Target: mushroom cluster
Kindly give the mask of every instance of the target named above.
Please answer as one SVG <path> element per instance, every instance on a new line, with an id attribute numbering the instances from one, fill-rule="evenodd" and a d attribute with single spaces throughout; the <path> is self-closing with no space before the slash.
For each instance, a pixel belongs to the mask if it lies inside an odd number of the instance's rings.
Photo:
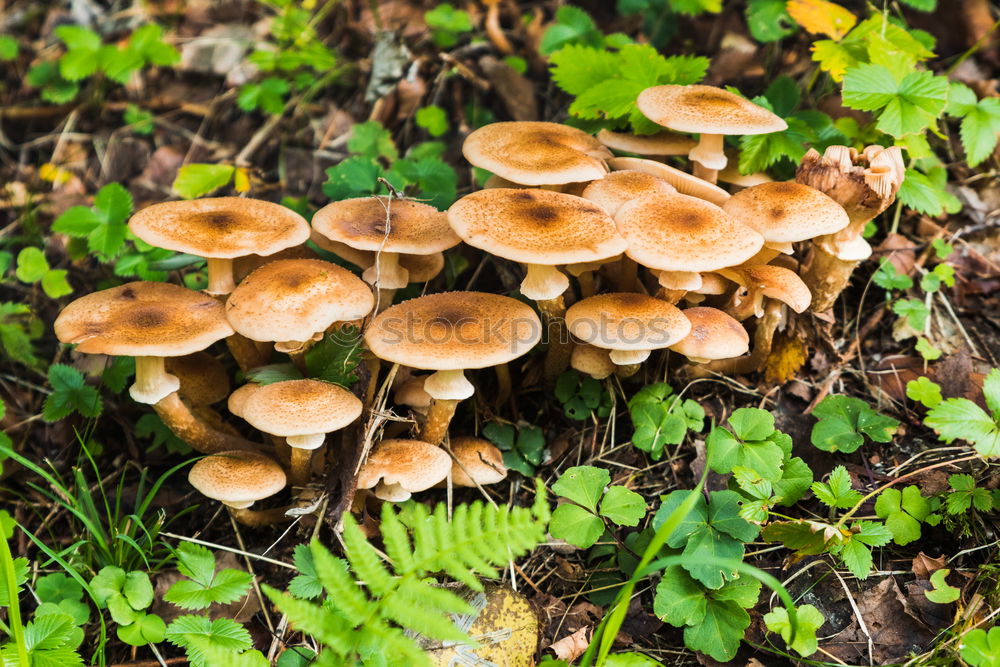
<path id="1" fill-rule="evenodd" d="M 502 455 L 491 443 L 474 437 L 447 437 L 456 408 L 477 392 L 466 372 L 495 367 L 501 398 L 511 393 L 509 364 L 544 343 L 540 375 L 550 383 L 570 366 L 595 378 L 631 375 L 659 349 L 716 370 L 742 374 L 760 368 L 770 352 L 772 337 L 788 316 L 834 299 L 867 247 L 859 234 L 867 221 L 890 204 L 903 177 L 897 149 L 835 147 L 806 156 L 796 182 L 773 182 L 764 175 L 741 176 L 732 169 L 724 136 L 782 131 L 782 119 L 736 94 L 710 86 L 656 86 L 638 96 L 638 109 L 665 131 L 648 137 L 602 131 L 595 137 L 577 129 L 549 122 L 502 122 L 485 126 L 468 135 L 462 150 L 470 163 L 493 173 L 482 190 L 462 196 L 446 213 L 417 201 L 381 196 L 336 201 L 317 211 L 311 222 L 277 203 L 229 197 L 154 204 L 130 219 L 129 231 L 148 244 L 205 258 L 209 283 L 203 293 L 167 283 L 133 282 L 90 294 L 67 305 L 54 324 L 58 338 L 83 353 L 135 356 L 134 400 L 150 404 L 166 425 L 205 457 L 193 466 L 188 479 L 200 492 L 229 506 L 237 520 L 257 526 L 285 515 L 280 510 L 249 510 L 252 503 L 314 479 L 319 451 L 334 433 L 368 422 L 380 373 L 393 385 L 397 410 L 411 410 L 416 428 L 410 437 L 384 437 L 362 456 L 353 479 L 385 501 L 400 501 L 445 481 L 466 487 L 494 483 L 506 476 Z M 243 374 L 284 354 L 302 370 L 308 348 L 347 324 L 361 325 L 371 379 L 366 392 L 308 378 L 229 387 L 230 372 L 208 348 L 223 340 Z M 394 304 L 398 289 L 433 279 L 444 268 L 443 252 L 462 243 L 523 267 L 520 296 L 464 291 L 431 293 Z M 246 436 L 213 407 L 226 399 L 227 411 L 267 437 Z M 357 273 L 324 258 L 323 251 L 359 268 Z M 687 156 L 692 173 L 664 162 Z M 370 433 L 353 433 L 345 442 L 370 442 Z M 808 251 L 801 262 L 793 258 L 796 249 Z"/>

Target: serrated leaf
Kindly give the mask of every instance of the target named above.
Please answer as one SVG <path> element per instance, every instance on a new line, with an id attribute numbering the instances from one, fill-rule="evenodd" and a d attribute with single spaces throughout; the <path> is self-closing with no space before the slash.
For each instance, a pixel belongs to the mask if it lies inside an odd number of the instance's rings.
<path id="1" fill-rule="evenodd" d="M 964 398 L 949 398 L 930 409 L 924 421 L 925 425 L 937 431 L 941 439 L 947 443 L 960 439 L 970 442 L 982 456 L 1000 456 L 1000 427 L 994 419 L 973 402 Z"/>
<path id="2" fill-rule="evenodd" d="M 862 499 L 861 494 L 852 489 L 850 476 L 845 466 L 837 466 L 830 474 L 826 482 L 814 482 L 811 487 L 814 493 L 820 501 L 830 507 L 844 509 L 849 509 Z"/>
<path id="3" fill-rule="evenodd" d="M 872 560 L 872 554 L 870 549 L 864 544 L 856 539 L 850 539 L 843 546 L 839 554 L 845 565 L 852 574 L 860 579 L 867 579 L 871 572 Z"/>
<path id="4" fill-rule="evenodd" d="M 230 619 L 220 618 L 213 621 L 204 616 L 192 615 L 185 615 L 178 617 L 167 626 L 165 637 L 168 642 L 185 649 L 192 664 L 196 667 L 207 667 L 211 664 L 206 659 L 204 647 L 205 643 L 224 651 L 238 653 L 252 648 L 252 642 L 249 632 L 241 625 Z"/>
<path id="5" fill-rule="evenodd" d="M 289 582 L 288 592 L 293 596 L 304 599 L 313 599 L 322 594 L 322 586 L 318 578 L 311 550 L 307 544 L 298 544 L 293 551 L 293 558 L 296 569 L 300 572 Z"/>
<path id="6" fill-rule="evenodd" d="M 86 384 L 82 373 L 73 367 L 62 364 L 54 364 L 49 367 L 48 378 L 53 390 L 46 398 L 43 408 L 43 420 L 50 422 L 57 421 L 77 412 L 85 417 L 94 418 L 100 415 L 103 408 L 103 402 L 97 389 Z"/>
<path id="7" fill-rule="evenodd" d="M 721 662 L 727 662 L 735 657 L 746 629 L 750 624 L 750 615 L 735 602 L 728 600 L 723 601 L 708 599 L 704 618 L 700 624 L 686 627 L 684 633 L 685 644 L 688 648 L 704 653 Z"/>

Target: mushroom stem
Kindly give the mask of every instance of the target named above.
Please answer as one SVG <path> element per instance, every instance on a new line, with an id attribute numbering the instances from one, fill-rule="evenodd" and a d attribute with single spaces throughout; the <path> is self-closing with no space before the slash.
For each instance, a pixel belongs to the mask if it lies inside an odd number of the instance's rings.
<path id="1" fill-rule="evenodd" d="M 544 363 L 543 377 L 547 381 L 552 382 L 569 367 L 573 346 L 565 320 L 566 308 L 564 298 L 560 296 L 554 299 L 542 300 L 537 302 L 540 311 L 546 328 L 548 347 Z"/>
<path id="2" fill-rule="evenodd" d="M 693 175 L 709 183 L 714 184 L 718 183 L 718 178 L 719 170 L 707 168 L 699 162 L 694 162 Z"/>
<path id="3" fill-rule="evenodd" d="M 292 520 L 292 518 L 286 514 L 288 507 L 277 508 L 262 510 L 255 510 L 247 508 L 239 508 L 231 506 L 227 506 L 233 518 L 239 523 L 251 527 L 259 528 L 269 526 L 278 523 Z"/>
<path id="4" fill-rule="evenodd" d="M 848 285 L 853 272 L 860 261 L 845 261 L 828 252 L 818 244 L 812 244 L 812 251 L 810 264 L 801 276 L 812 294 L 812 299 L 809 310 L 813 312 L 822 312 L 832 307 L 841 293 Z"/>
<path id="5" fill-rule="evenodd" d="M 260 446 L 241 437 L 218 430 L 198 418 L 180 398 L 175 391 L 153 405 L 154 410 L 167 427 L 196 451 L 206 454 L 237 450 L 260 452 Z"/>
<path id="6" fill-rule="evenodd" d="M 752 293 L 741 294 L 739 289 L 732 294 L 732 295 L 723 310 L 732 317 L 738 321 L 743 321 L 753 316 L 759 317 L 763 315 L 763 309 L 762 304 L 763 296 L 759 291 Z"/>
<path id="7" fill-rule="evenodd" d="M 577 277 L 580 288 L 582 298 L 587 298 L 594 295 L 596 292 L 596 286 L 593 271 L 582 271 Z"/>
<path id="8" fill-rule="evenodd" d="M 494 405 L 498 407 L 503 405 L 510 397 L 512 392 L 512 382 L 508 363 L 503 363 L 495 366 L 495 368 L 498 384 L 496 396 L 494 400 Z"/>
<path id="9" fill-rule="evenodd" d="M 381 312 L 392 305 L 397 290 L 380 287 L 378 288 L 376 314 Z"/>
<path id="10" fill-rule="evenodd" d="M 136 371 L 135 382 L 130 388 L 129 392 L 132 399 L 140 403 L 155 404 L 180 388 L 180 379 L 165 371 L 165 359 L 161 357 L 141 356 L 135 358 L 135 365 Z"/>
<path id="11" fill-rule="evenodd" d="M 409 280 L 409 271 L 399 264 L 399 254 L 383 250 L 376 253 L 374 264 L 363 271 L 362 277 L 366 282 L 379 288 L 392 289 L 406 288 Z"/>
<path id="12" fill-rule="evenodd" d="M 312 449 L 290 446 L 290 471 L 289 480 L 291 485 L 296 486 L 304 486 L 310 482 L 313 451 Z"/>
<path id="13" fill-rule="evenodd" d="M 731 359 L 716 360 L 705 365 L 705 369 L 728 375 L 734 375 L 750 373 L 762 369 L 771 352 L 774 334 L 782 320 L 784 304 L 776 300 L 768 300 L 765 306 L 764 316 L 758 322 L 757 328 L 754 334 L 754 348 L 750 355 Z"/>
<path id="14" fill-rule="evenodd" d="M 689 294 L 695 294 L 695 293 L 684 290 L 669 289 L 665 287 L 660 287 L 656 294 L 656 298 L 675 305 Z"/>
<path id="15" fill-rule="evenodd" d="M 455 413 L 459 401 L 450 399 L 432 399 L 426 418 L 419 434 L 419 439 L 425 442 L 436 445 L 442 442 L 447 434 L 450 423 Z"/>
<path id="16" fill-rule="evenodd" d="M 233 276 L 233 260 L 230 258 L 207 258 L 208 285 L 204 291 L 208 294 L 215 296 L 227 295 L 233 291 L 236 286 Z"/>
<path id="17" fill-rule="evenodd" d="M 526 274 L 520 286 L 520 290 L 525 297 L 539 302 L 559 298 L 569 287 L 569 278 L 552 265 L 525 264 Z"/>
<path id="18" fill-rule="evenodd" d="M 238 333 L 236 333 L 226 338 L 226 345 L 240 369 L 244 372 L 266 364 L 270 359 L 271 346 L 264 347 Z"/>
<path id="19" fill-rule="evenodd" d="M 627 378 L 633 376 L 641 369 L 641 363 L 635 363 L 616 366 L 614 373 L 616 377 L 623 378 Z"/>
<path id="20" fill-rule="evenodd" d="M 639 364 L 649 358 L 651 350 L 611 350 L 609 356 L 612 362 L 620 366 L 629 366 Z"/>
<path id="21" fill-rule="evenodd" d="M 634 292 L 638 279 L 638 266 L 636 262 L 623 253 L 617 267 L 618 269 L 615 278 L 615 287 L 617 292 Z"/>
<path id="22" fill-rule="evenodd" d="M 714 184 L 717 176 L 717 171 L 725 168 L 728 160 L 724 152 L 724 136 L 717 134 L 708 134 L 704 133 L 700 135 L 698 144 L 688 153 L 688 157 L 696 164 L 695 170 L 701 167 L 706 175 L 711 172 L 711 178 L 704 178 Z"/>

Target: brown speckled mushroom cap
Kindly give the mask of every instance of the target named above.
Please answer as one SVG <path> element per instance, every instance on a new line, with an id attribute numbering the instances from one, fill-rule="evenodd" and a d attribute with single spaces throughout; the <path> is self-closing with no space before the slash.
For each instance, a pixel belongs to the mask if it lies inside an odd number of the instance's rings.
<path id="1" fill-rule="evenodd" d="M 664 180 L 676 189 L 678 193 L 691 196 L 708 201 L 716 205 L 720 206 L 732 196 L 721 188 L 698 177 L 657 161 L 641 158 L 619 157 L 610 159 L 608 163 L 614 172 L 621 170 L 629 170 L 640 171 Z"/>
<path id="2" fill-rule="evenodd" d="M 754 229 L 735 220 L 718 207 L 701 199 L 679 195 L 650 195 L 625 204 L 616 215 L 615 220 L 622 235 L 628 242 L 627 255 L 645 267 L 666 271 L 689 272 L 713 271 L 720 268 L 737 265 L 753 257 L 763 246 L 763 238 Z"/>
<path id="3" fill-rule="evenodd" d="M 233 334 L 233 329 L 225 318 L 223 304 L 210 296 L 174 284 L 155 282 L 133 282 L 83 296 L 66 306 L 55 320 L 54 329 L 60 342 L 76 344 L 79 352 L 96 354 L 161 357 L 180 356 L 203 350 L 215 342 Z"/>
<path id="4" fill-rule="evenodd" d="M 222 363 L 209 353 L 202 351 L 187 355 L 167 358 L 165 362 L 166 371 L 180 379 L 179 396 L 192 405 L 199 406 L 211 405 L 226 399 L 230 392 L 230 384 L 229 377 Z"/>
<path id="5" fill-rule="evenodd" d="M 585 343 L 579 343 L 573 346 L 571 357 L 571 367 L 575 370 L 600 380 L 609 377 L 615 370 L 615 363 L 609 358 L 609 350 Z"/>
<path id="6" fill-rule="evenodd" d="M 609 150 L 592 136 L 578 129 L 556 123 L 527 121 L 491 123 L 476 130 L 467 137 L 463 145 L 463 154 L 471 164 L 515 183 L 527 185 L 554 185 L 595 180 L 603 177 L 608 172 L 603 160 L 612 156 Z"/>
<path id="7" fill-rule="evenodd" d="M 614 216 L 622 205 L 632 200 L 648 194 L 676 194 L 677 190 L 663 179 L 641 171 L 631 170 L 613 171 L 604 178 L 593 182 L 583 191 L 582 197 L 595 203 L 602 207 L 609 215 Z"/>
<path id="8" fill-rule="evenodd" d="M 357 320 L 366 316 L 374 306 L 374 297 L 369 286 L 351 272 L 332 263 L 317 259 L 290 259 L 271 262 L 257 269 L 243 280 L 230 295 L 226 304 L 226 316 L 236 331 L 254 341 L 307 341 L 315 333 L 324 331 L 335 322 Z"/>
<path id="9" fill-rule="evenodd" d="M 445 292 L 411 299 L 391 307 L 376 316 L 365 333 L 365 341 L 372 353 L 384 360 L 426 370 L 457 370 L 489 367 L 510 361 L 526 353 L 540 340 L 541 326 L 538 316 L 531 307 L 510 297 L 480 292 Z"/>
<path id="10" fill-rule="evenodd" d="M 759 306 L 760 297 L 766 297 L 776 299 L 784 303 L 797 313 L 804 312 L 811 302 L 812 295 L 807 285 L 795 272 L 784 267 L 773 265 L 751 265 L 720 270 L 721 274 L 745 287 L 750 295 L 758 300 L 757 317 L 763 316 L 763 311 Z"/>
<path id="11" fill-rule="evenodd" d="M 601 129 L 596 136 L 597 140 L 609 148 L 638 155 L 659 156 L 685 155 L 696 146 L 696 141 L 686 136 L 666 131 L 651 135 L 636 135 Z"/>
<path id="12" fill-rule="evenodd" d="M 448 219 L 453 228 L 466 243 L 506 259 L 531 264 L 550 266 L 606 259 L 622 252 L 626 242 L 618 235 L 613 219 L 598 205 L 581 197 L 544 190 L 502 189 L 479 190 L 462 198 L 448 210 Z"/>
<path id="13" fill-rule="evenodd" d="M 221 197 L 154 204 L 139 211 L 129 220 L 129 230 L 149 245 L 208 258 L 234 258 L 252 254 L 271 255 L 283 249 L 304 243 L 309 237 L 309 225 L 301 215 L 290 209 L 275 203 L 254 199 L 234 197 Z"/>
<path id="14" fill-rule="evenodd" d="M 188 474 L 188 479 L 192 486 L 205 496 L 219 501 L 235 508 L 244 508 L 259 500 L 266 498 L 282 490 L 286 484 L 286 476 L 280 465 L 265 455 L 244 451 L 232 451 L 212 455 L 201 459 L 192 466 Z"/>
<path id="15" fill-rule="evenodd" d="M 745 135 L 769 133 L 787 129 L 787 123 L 772 112 L 740 96 L 718 87 L 703 85 L 662 85 L 644 89 L 635 102 L 641 113 L 657 124 L 679 132 L 704 133 L 726 135 Z"/>
<path id="16" fill-rule="evenodd" d="M 355 421 L 362 413 L 362 403 L 354 394 L 337 385 L 313 379 L 299 379 L 282 381 L 262 386 L 247 397 L 240 408 L 242 418 L 263 432 L 281 437 L 305 436 L 336 431 Z"/>
<path id="17" fill-rule="evenodd" d="M 228 398 L 227 407 L 232 414 L 239 417 L 243 417 L 243 407 L 250 396 L 263 386 L 254 382 L 248 382 L 233 391 Z"/>
<path id="18" fill-rule="evenodd" d="M 648 350 L 665 348 L 679 341 L 689 333 L 691 326 L 680 310 L 666 301 L 639 293 L 611 293 L 590 297 L 577 302 L 568 309 L 566 315 L 567 326 L 574 337 L 593 346 L 613 350 Z"/>
<path id="19" fill-rule="evenodd" d="M 446 478 L 451 469 L 452 463 L 451 457 L 441 448 L 423 441 L 402 439 L 384 439 L 376 446 L 359 472 L 357 483 L 358 488 L 371 488 L 377 486 L 376 495 L 383 499 L 395 501 L 407 500 L 411 493 L 426 490 Z"/>
<path id="20" fill-rule="evenodd" d="M 315 231 L 333 241 L 343 243 L 359 250 L 391 252 L 406 254 L 430 254 L 440 252 L 458 244 L 460 240 L 450 228 L 446 214 L 429 205 L 410 200 L 383 197 L 354 198 L 331 203 L 319 210 L 312 218 L 312 224 Z"/>
<path id="21" fill-rule="evenodd" d="M 736 219 L 760 232 L 768 243 L 783 244 L 806 240 L 839 231 L 849 225 L 849 218 L 843 207 L 827 195 L 809 186 L 793 182 L 769 182 L 746 188 L 735 194 L 723 205 L 723 209 Z"/>
<path id="22" fill-rule="evenodd" d="M 684 338 L 669 348 L 693 361 L 702 362 L 710 360 L 734 358 L 745 354 L 749 348 L 749 336 L 741 324 L 723 311 L 708 307 L 695 307 L 682 311 L 691 324 L 691 332 Z"/>
<path id="23" fill-rule="evenodd" d="M 453 485 L 470 487 L 497 483 L 506 478 L 507 470 L 503 460 L 503 456 L 499 449 L 486 439 L 473 437 L 457 437 L 450 440 L 451 453 L 458 462 L 453 462 L 451 469 L 452 481 Z"/>
<path id="24" fill-rule="evenodd" d="M 263 256 L 254 254 L 234 259 L 233 264 L 233 273 L 234 279 L 237 283 L 258 268 L 273 261 L 291 259 L 319 259 L 318 254 L 308 246 L 303 244 L 284 249 L 268 256 Z"/>

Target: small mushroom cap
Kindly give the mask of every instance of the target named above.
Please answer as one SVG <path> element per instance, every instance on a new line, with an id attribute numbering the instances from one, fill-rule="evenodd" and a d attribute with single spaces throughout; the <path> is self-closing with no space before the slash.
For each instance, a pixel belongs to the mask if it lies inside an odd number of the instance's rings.
<path id="1" fill-rule="evenodd" d="M 374 297 L 369 286 L 351 272 L 332 263 L 317 259 L 290 259 L 271 262 L 259 268 L 244 279 L 230 295 L 226 303 L 226 317 L 237 332 L 255 341 L 305 341 L 315 333 L 324 331 L 335 322 L 357 320 L 366 316 L 374 306 Z"/>
<path id="2" fill-rule="evenodd" d="M 739 283 L 751 292 L 759 292 L 764 296 L 781 301 L 798 313 L 804 312 L 811 302 L 812 296 L 808 287 L 800 277 L 793 271 L 780 266 L 770 265 L 752 265 L 723 270 L 723 275 L 731 276 L 734 281 Z"/>
<path id="3" fill-rule="evenodd" d="M 577 196 L 543 190 L 492 189 L 479 191 L 462 197 L 448 210 L 448 219 L 453 228 L 466 243 L 506 259 L 524 263 L 550 266 L 606 259 L 624 251 L 625 241 L 618 235 L 613 219 L 597 204 Z"/>
<path id="4" fill-rule="evenodd" d="M 211 455 L 197 461 L 191 468 L 188 474 L 188 479 L 192 486 L 205 496 L 235 507 L 244 507 L 282 491 L 286 484 L 286 476 L 280 465 L 269 457 L 258 453 L 243 451 L 230 451 Z"/>
<path id="5" fill-rule="evenodd" d="M 794 182 L 769 182 L 746 188 L 735 194 L 723 205 L 723 209 L 736 219 L 760 232 L 768 243 L 787 243 L 807 240 L 818 236 L 835 233 L 846 227 L 850 221 L 845 209 L 829 196 L 809 186 Z"/>
<path id="6" fill-rule="evenodd" d="M 744 262 L 754 256 L 763 246 L 764 240 L 759 233 L 726 214 L 722 209 L 706 201 L 685 195 L 649 195 L 623 205 L 615 218 L 620 232 L 628 243 L 626 254 L 640 264 L 652 269 L 688 272 L 712 271 Z"/>
<path id="7" fill-rule="evenodd" d="M 676 189 L 678 193 L 695 197 L 720 206 L 732 196 L 728 192 L 717 186 L 693 175 L 657 161 L 642 158 L 621 157 L 608 160 L 608 164 L 613 171 L 628 170 L 640 171 L 664 180 Z"/>
<path id="8" fill-rule="evenodd" d="M 385 485 L 397 484 L 410 493 L 426 490 L 445 479 L 451 470 L 452 464 L 451 457 L 441 448 L 423 441 L 402 439 L 384 439 L 376 446 L 359 472 L 357 484 L 358 488 L 373 488 L 381 481 Z"/>
<path id="9" fill-rule="evenodd" d="M 592 345 L 584 343 L 574 344 L 571 356 L 571 367 L 596 379 L 603 379 L 611 375 L 616 370 L 616 365 L 610 358 L 608 350 Z"/>
<path id="10" fill-rule="evenodd" d="M 685 155 L 696 146 L 697 142 L 689 137 L 666 131 L 651 135 L 635 135 L 610 131 L 602 128 L 596 136 L 597 140 L 609 148 L 615 150 L 632 153 L 637 155 L 660 156 Z"/>
<path id="11" fill-rule="evenodd" d="M 337 385 L 313 379 L 299 379 L 282 381 L 262 386 L 247 397 L 240 409 L 244 420 L 265 433 L 283 437 L 301 436 L 333 432 L 350 424 L 358 418 L 362 411 L 362 403 L 354 394 Z"/>
<path id="12" fill-rule="evenodd" d="M 278 260 L 295 259 L 319 259 L 319 255 L 311 248 L 304 244 L 287 248 L 268 256 L 263 256 L 254 254 L 234 259 L 233 264 L 233 273 L 234 281 L 238 283 L 248 275 L 265 264 Z"/>
<path id="13" fill-rule="evenodd" d="M 622 205 L 632 200 L 648 194 L 676 194 L 677 190 L 663 179 L 644 172 L 633 170 L 613 171 L 604 178 L 590 184 L 583 192 L 582 197 L 602 207 L 609 215 L 614 216 Z"/>
<path id="14" fill-rule="evenodd" d="M 574 304 L 566 311 L 566 323 L 573 336 L 593 346 L 613 350 L 648 350 L 665 348 L 679 341 L 689 333 L 691 326 L 680 310 L 666 301 L 638 293 L 611 293 L 586 298 Z"/>
<path id="15" fill-rule="evenodd" d="M 129 221 L 129 228 L 138 238 L 153 246 L 210 258 L 233 258 L 254 254 L 267 256 L 289 247 L 304 244 L 309 237 L 309 225 L 301 215 L 290 209 L 275 203 L 254 199 L 234 197 L 220 197 L 154 204 L 136 213 Z"/>
<path id="16" fill-rule="evenodd" d="M 730 135 L 745 135 L 771 133 L 787 129 L 787 123 L 772 112 L 740 96 L 718 87 L 703 85 L 662 85 L 645 89 L 639 95 L 636 103 L 640 112 L 655 123 L 676 131 L 683 132 Z"/>
<path id="17" fill-rule="evenodd" d="M 480 292 L 445 292 L 410 299 L 387 309 L 375 317 L 365 333 L 365 341 L 372 353 L 383 360 L 425 370 L 458 370 L 491 367 L 520 357 L 537 344 L 541 336 L 541 322 L 532 307 L 510 297 Z"/>
<path id="18" fill-rule="evenodd" d="M 221 362 L 209 353 L 202 351 L 183 356 L 173 357 L 165 359 L 165 371 L 179 378 L 180 386 L 178 392 L 181 398 L 192 405 L 199 406 L 210 405 L 226 399 L 230 392 L 229 376 Z"/>
<path id="19" fill-rule="evenodd" d="M 249 382 L 239 387 L 230 394 L 227 403 L 227 407 L 232 414 L 239 417 L 243 417 L 243 407 L 250 396 L 263 386 L 254 382 Z"/>
<path id="20" fill-rule="evenodd" d="M 66 306 L 55 320 L 54 329 L 60 342 L 76 344 L 78 352 L 124 356 L 148 356 L 161 357 L 180 356 L 203 350 L 215 342 L 235 333 L 225 318 L 223 304 L 211 296 L 172 284 L 155 282 L 133 282 L 83 296 Z"/>
<path id="21" fill-rule="evenodd" d="M 676 344 L 670 346 L 670 349 L 694 360 L 708 360 L 733 358 L 745 354 L 749 348 L 749 335 L 740 323 L 723 311 L 708 307 L 694 307 L 682 311 L 692 325 L 689 334 Z"/>
<path id="22" fill-rule="evenodd" d="M 413 376 L 401 384 L 394 390 L 393 399 L 395 403 L 408 406 L 419 412 L 426 412 L 430 405 L 433 399 L 424 387 L 424 382 L 427 376 L 422 375 Z"/>
<path id="23" fill-rule="evenodd" d="M 554 185 L 595 180 L 603 177 L 608 172 L 603 160 L 612 156 L 609 150 L 592 136 L 578 129 L 556 123 L 525 121 L 491 123 L 478 129 L 468 136 L 463 145 L 463 154 L 472 165 L 482 168 L 512 182 L 527 185 Z"/>
<path id="24" fill-rule="evenodd" d="M 460 241 L 450 227 L 445 213 L 423 203 L 402 199 L 393 199 L 383 196 L 354 198 L 331 203 L 319 210 L 312 218 L 312 224 L 315 231 L 333 241 L 345 244 L 355 249 L 376 252 L 380 251 L 406 254 L 423 255 L 437 253 L 457 245 Z"/>
<path id="25" fill-rule="evenodd" d="M 451 453 L 458 462 L 453 462 L 451 469 L 452 483 L 457 486 L 465 486 L 469 487 L 492 484 L 499 482 L 506 478 L 507 470 L 503 460 L 503 455 L 497 447 L 487 440 L 474 437 L 459 437 L 450 439 Z"/>

